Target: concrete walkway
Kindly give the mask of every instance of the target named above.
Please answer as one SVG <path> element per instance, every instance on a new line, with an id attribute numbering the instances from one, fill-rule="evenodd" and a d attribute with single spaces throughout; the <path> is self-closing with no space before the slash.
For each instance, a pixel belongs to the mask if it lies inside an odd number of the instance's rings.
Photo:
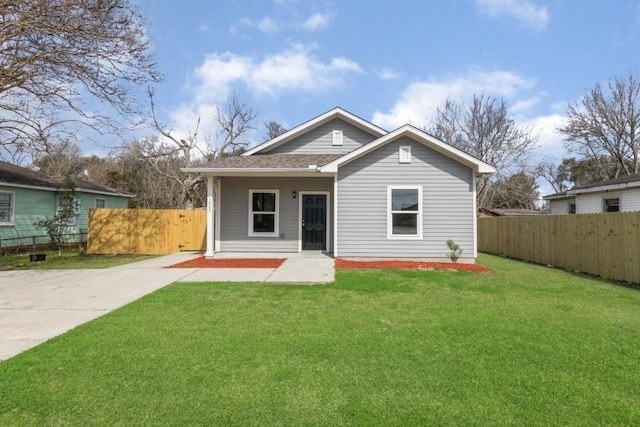
<path id="1" fill-rule="evenodd" d="M 286 258 L 286 260 L 280 267 L 271 269 L 267 268 L 209 269 L 200 269 L 178 281 L 191 281 L 250 282 L 255 281 L 260 282 L 306 284 L 329 283 L 334 281 L 334 259 L 329 256 L 318 251 L 304 251 L 300 253 L 276 253 L 272 254 L 256 253 L 222 253 L 216 254 L 216 259 L 243 258 Z"/>
<path id="2" fill-rule="evenodd" d="M 4 360 L 78 326 L 134 301 L 147 294 L 175 282 L 198 281 L 257 281 L 287 283 L 324 283 L 334 281 L 333 259 L 320 253 L 286 254 L 276 254 L 272 257 L 288 258 L 278 269 L 219 269 L 163 268 L 201 255 L 192 253 L 181 253 L 106 269 L 18 271 L 0 271 L 0 360 Z M 227 257 L 264 258 L 264 254 L 234 254 Z"/>

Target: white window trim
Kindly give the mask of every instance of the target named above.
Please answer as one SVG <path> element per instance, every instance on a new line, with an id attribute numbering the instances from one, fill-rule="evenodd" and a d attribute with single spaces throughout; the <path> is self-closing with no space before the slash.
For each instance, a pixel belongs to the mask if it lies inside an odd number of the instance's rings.
<path id="1" fill-rule="evenodd" d="M 423 214 L 423 205 L 422 186 L 416 185 L 389 185 L 387 188 L 387 238 L 391 240 L 423 240 L 423 226 L 422 222 Z M 392 189 L 413 189 L 418 190 L 418 201 L 417 224 L 417 235 L 395 235 L 392 233 L 393 227 L 393 213 L 412 213 L 405 211 L 392 211 Z"/>
<path id="2" fill-rule="evenodd" d="M 11 202 L 10 217 L 7 219 L 0 219 L 0 226 L 14 226 L 15 224 L 15 192 L 11 191 L 0 191 L 0 193 L 5 194 L 9 194 L 11 197 Z"/>
<path id="3" fill-rule="evenodd" d="M 398 149 L 398 163 L 403 164 L 410 164 L 412 159 L 411 158 L 411 146 L 399 146 Z"/>
<path id="4" fill-rule="evenodd" d="M 94 208 L 98 208 L 97 205 L 97 201 L 99 200 L 103 200 L 104 202 L 104 208 L 107 208 L 107 200 L 106 198 L 96 197 L 94 200 Z"/>
<path id="5" fill-rule="evenodd" d="M 275 237 L 279 236 L 279 213 L 280 191 L 277 189 L 249 189 L 248 206 L 248 235 L 251 237 Z M 275 207 L 274 230 L 273 232 L 253 232 L 253 218 L 254 214 L 269 213 L 271 212 L 253 212 L 253 193 L 275 193 L 276 200 L 275 201 Z"/>

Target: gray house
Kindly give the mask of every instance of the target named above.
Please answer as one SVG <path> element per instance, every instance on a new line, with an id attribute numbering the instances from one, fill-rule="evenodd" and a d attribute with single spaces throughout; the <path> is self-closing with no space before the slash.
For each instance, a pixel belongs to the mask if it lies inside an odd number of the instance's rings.
<path id="1" fill-rule="evenodd" d="M 565 192 L 548 195 L 543 198 L 549 202 L 551 214 L 568 214 L 613 212 L 640 211 L 640 174 L 633 174 L 574 188 Z"/>
<path id="2" fill-rule="evenodd" d="M 496 172 L 493 167 L 409 125 L 388 132 L 340 108 L 335 108 L 247 151 L 243 155 L 220 159 L 200 167 L 186 168 L 187 172 L 199 173 L 207 178 L 207 258 L 218 252 L 296 252 L 307 250 L 319 250 L 341 257 L 447 259 L 446 241 L 451 238 L 464 249 L 462 261 L 473 262 L 477 256 L 476 233 L 476 176 Z"/>

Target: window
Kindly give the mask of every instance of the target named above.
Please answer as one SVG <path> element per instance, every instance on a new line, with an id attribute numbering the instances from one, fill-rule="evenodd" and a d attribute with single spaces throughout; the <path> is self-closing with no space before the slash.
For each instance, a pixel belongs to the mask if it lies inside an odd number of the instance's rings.
<path id="1" fill-rule="evenodd" d="M 332 133 L 332 145 L 337 146 L 342 146 L 343 144 L 343 134 L 342 130 L 333 130 Z"/>
<path id="2" fill-rule="evenodd" d="M 604 212 L 618 212 L 620 211 L 620 207 L 619 198 L 607 198 L 609 199 L 604 199 Z"/>
<path id="3" fill-rule="evenodd" d="M 69 219 L 65 224 L 69 226 L 74 226 L 76 223 L 76 219 L 79 215 L 80 203 L 78 199 L 74 197 L 67 203 L 69 203 L 66 207 L 68 210 L 67 214 Z M 56 210 L 56 214 L 58 215 L 62 214 L 63 205 L 61 205 L 62 199 L 61 197 L 58 197 L 56 203 L 57 203 Z"/>
<path id="4" fill-rule="evenodd" d="M 279 190 L 249 190 L 249 236 L 278 236 L 278 218 Z"/>
<path id="5" fill-rule="evenodd" d="M 411 163 L 411 146 L 400 146 L 399 148 L 398 155 L 398 159 L 399 163 Z"/>
<path id="6" fill-rule="evenodd" d="M 568 208 L 568 213 L 571 214 L 576 214 L 576 204 L 575 202 L 573 203 L 569 203 Z"/>
<path id="7" fill-rule="evenodd" d="M 14 192 L 6 192 L 2 191 L 0 194 L 0 225 L 14 225 Z"/>
<path id="8" fill-rule="evenodd" d="M 107 203 L 105 198 L 95 198 L 95 202 L 94 207 L 97 208 L 105 208 L 107 207 Z"/>
<path id="9" fill-rule="evenodd" d="M 422 187 L 418 186 L 388 186 L 388 237 L 396 239 L 422 239 Z"/>

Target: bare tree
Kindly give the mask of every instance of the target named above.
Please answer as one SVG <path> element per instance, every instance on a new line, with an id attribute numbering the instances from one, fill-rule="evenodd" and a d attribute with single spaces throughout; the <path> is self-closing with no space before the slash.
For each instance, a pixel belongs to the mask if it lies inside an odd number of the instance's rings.
<path id="1" fill-rule="evenodd" d="M 79 145 L 72 141 L 67 140 L 56 144 L 47 144 L 44 151 L 34 153 L 33 161 L 33 165 L 37 167 L 43 172 L 50 176 L 57 177 L 63 177 L 68 176 L 75 177 L 82 171 L 84 160 Z"/>
<path id="2" fill-rule="evenodd" d="M 179 186 L 181 194 L 179 207 L 190 209 L 196 207 L 197 195 L 204 183 L 204 178 L 197 174 L 180 172 L 181 167 L 193 166 L 206 161 L 212 161 L 221 157 L 242 153 L 248 143 L 246 137 L 249 130 L 254 129 L 251 124 L 257 114 L 245 104 L 241 103 L 236 93 L 230 96 L 224 106 L 218 107 L 216 115 L 213 119 L 218 129 L 217 135 L 213 138 L 208 138 L 203 147 L 198 138 L 200 119 L 196 122 L 195 128 L 184 138 L 177 136 L 173 129 L 169 129 L 158 121 L 153 100 L 154 92 L 150 89 L 149 94 L 153 124 L 163 138 L 159 141 L 150 139 L 138 143 L 139 156 L 152 166 L 157 174 L 170 178 Z M 169 165 L 175 165 L 172 169 Z"/>
<path id="3" fill-rule="evenodd" d="M 537 201 L 539 197 L 538 186 L 535 181 L 535 177 L 523 170 L 511 175 L 500 179 L 490 185 L 488 192 L 490 195 L 490 207 L 494 208 L 511 209 L 535 209 Z"/>
<path id="4" fill-rule="evenodd" d="M 429 132 L 440 139 L 496 167 L 497 171 L 494 180 L 514 172 L 514 168 L 523 168 L 537 142 L 537 138 L 530 129 L 519 127 L 509 116 L 505 100 L 488 97 L 482 94 L 474 96 L 471 104 L 467 106 L 459 105 L 448 99 L 442 109 L 438 109 L 436 118 Z M 477 179 L 477 207 L 489 207 L 488 189 L 491 181 L 490 176 L 484 176 Z"/>
<path id="5" fill-rule="evenodd" d="M 557 129 L 565 136 L 568 149 L 585 157 L 596 159 L 604 157 L 612 157 L 616 162 L 616 169 L 615 176 L 640 172 L 640 82 L 631 74 L 626 78 L 615 78 L 607 81 L 605 89 L 598 83 L 580 101 L 570 105 L 567 110 L 568 119 L 566 124 Z"/>
<path id="6" fill-rule="evenodd" d="M 279 123 L 275 121 L 270 121 L 265 123 L 265 126 L 267 130 L 267 139 L 269 140 L 277 137 L 287 132 L 288 130 Z"/>
<path id="7" fill-rule="evenodd" d="M 554 191 L 558 193 L 563 192 L 571 188 L 578 187 L 614 178 L 618 175 L 619 166 L 616 160 L 609 156 L 596 156 L 581 159 L 571 158 L 565 158 L 557 165 L 547 161 L 539 164 L 536 171 L 538 175 L 546 180 L 552 187 Z"/>
<path id="8" fill-rule="evenodd" d="M 128 117 L 136 111 L 134 89 L 160 80 L 151 56 L 142 18 L 128 0 L 0 0 L 0 145 L 6 154 L 41 148 L 55 139 L 66 140 L 74 137 L 79 126 L 87 127 L 99 132 L 110 131 L 120 126 L 117 117 Z"/>

